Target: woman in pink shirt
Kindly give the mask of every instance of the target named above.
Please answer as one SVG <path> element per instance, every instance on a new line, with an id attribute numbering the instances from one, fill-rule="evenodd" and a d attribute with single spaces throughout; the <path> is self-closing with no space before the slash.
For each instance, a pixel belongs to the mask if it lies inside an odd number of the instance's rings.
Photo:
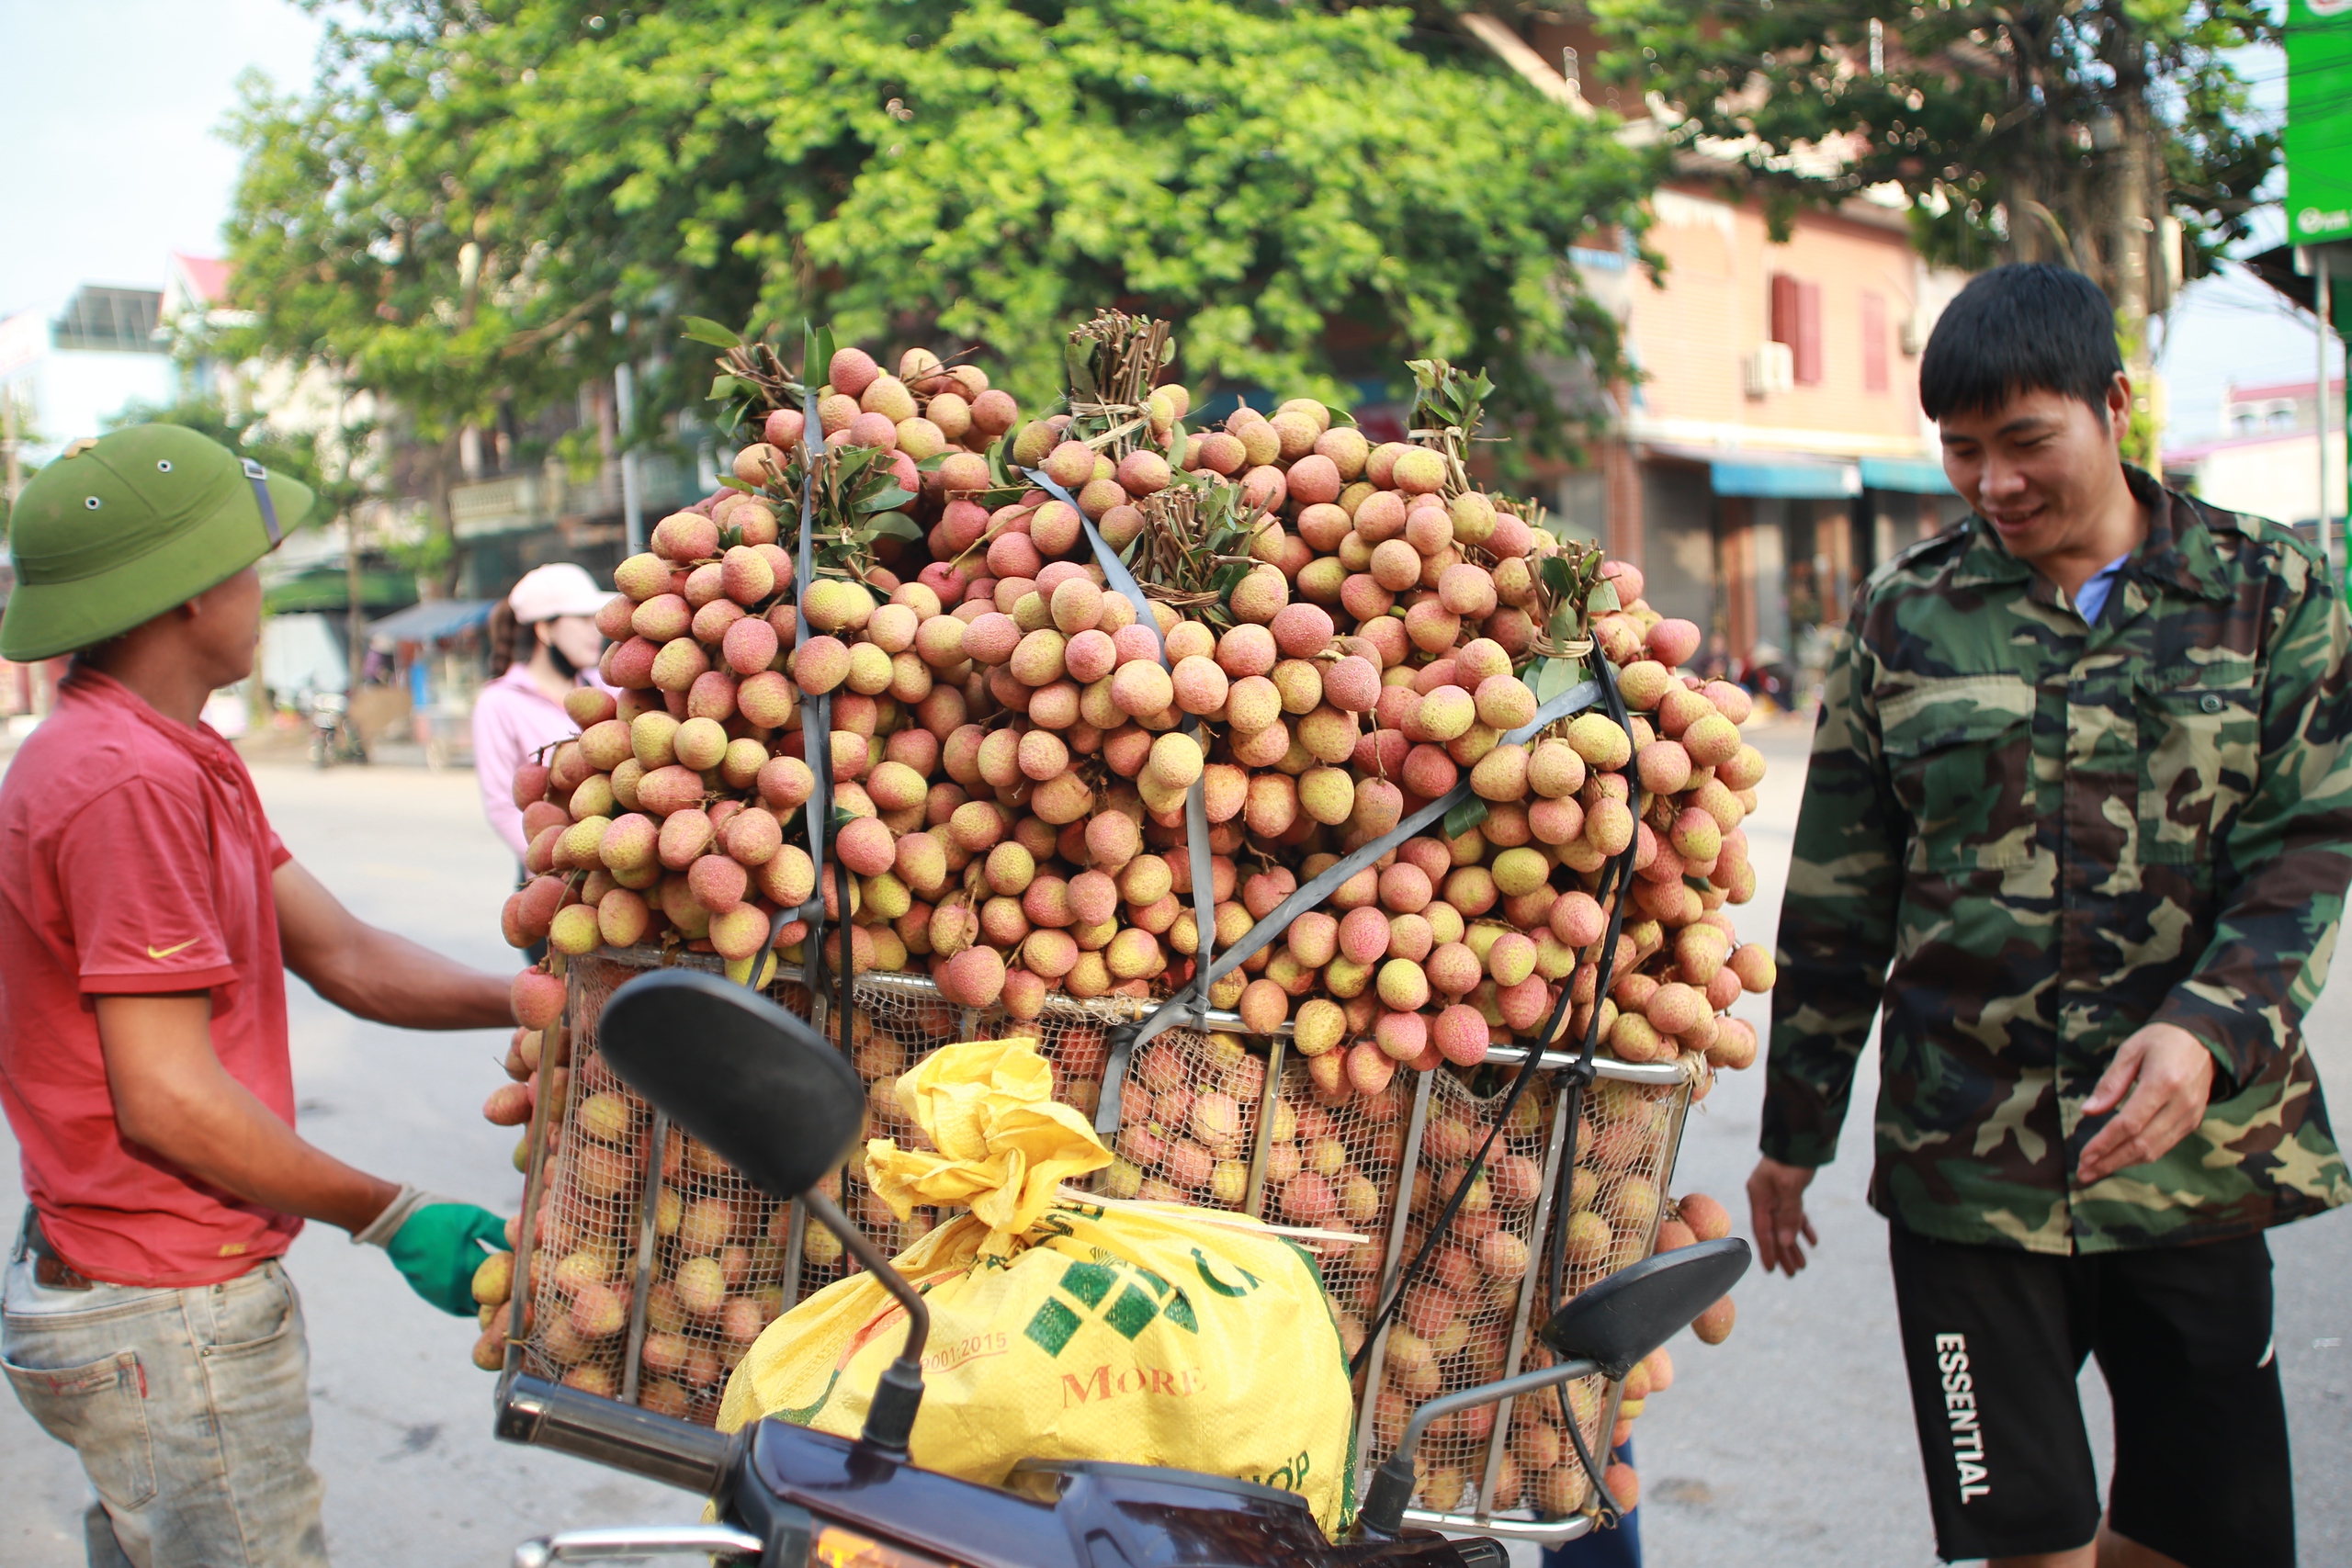
<path id="1" fill-rule="evenodd" d="M 540 566 L 520 579 L 491 622 L 493 655 L 506 649 L 514 655 L 503 674 L 481 690 L 471 719 L 475 762 L 486 818 L 521 863 L 526 852 L 521 812 L 513 800 L 513 776 L 519 762 L 548 743 L 572 737 L 579 729 L 562 707 L 565 695 L 579 685 L 604 685 L 595 670 L 605 644 L 593 618 L 612 594 L 598 588 L 586 570 L 571 562 Z"/>

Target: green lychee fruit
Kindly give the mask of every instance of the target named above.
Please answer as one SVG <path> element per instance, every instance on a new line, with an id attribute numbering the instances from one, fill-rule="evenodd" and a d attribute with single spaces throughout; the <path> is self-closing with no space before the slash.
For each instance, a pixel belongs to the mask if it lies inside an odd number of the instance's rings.
<path id="1" fill-rule="evenodd" d="M 1395 457 L 1390 477 L 1393 487 L 1408 495 L 1433 494 L 1442 489 L 1447 476 L 1445 462 L 1439 453 L 1424 447 L 1407 447 Z"/>

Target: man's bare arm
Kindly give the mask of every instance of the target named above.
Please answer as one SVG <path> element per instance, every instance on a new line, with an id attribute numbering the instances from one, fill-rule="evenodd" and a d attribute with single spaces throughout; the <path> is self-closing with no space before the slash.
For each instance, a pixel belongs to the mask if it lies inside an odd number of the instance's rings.
<path id="1" fill-rule="evenodd" d="M 274 873 L 273 885 L 285 964 L 330 1002 L 359 1017 L 400 1027 L 448 1030 L 508 1026 L 514 1022 L 507 980 L 456 963 L 402 937 L 360 921 L 298 863 L 288 861 Z"/>
<path id="2" fill-rule="evenodd" d="M 103 996 L 96 998 L 96 1020 L 118 1122 L 124 1136 L 204 1181 L 273 1210 L 331 1223 L 356 1233 L 372 1222 L 401 1191 L 398 1186 L 353 1168 L 309 1145 L 222 1068 L 210 1043 L 209 994 Z"/>

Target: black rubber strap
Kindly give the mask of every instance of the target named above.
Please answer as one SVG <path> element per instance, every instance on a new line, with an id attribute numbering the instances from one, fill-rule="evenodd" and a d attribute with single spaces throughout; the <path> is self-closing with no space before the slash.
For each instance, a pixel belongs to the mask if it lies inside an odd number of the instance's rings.
<path id="1" fill-rule="evenodd" d="M 1466 779 L 1443 796 L 1406 816 L 1397 827 L 1345 856 L 1288 896 L 1207 968 L 1211 983 L 1227 974 L 1283 933 L 1296 916 L 1322 905 L 1340 885 L 1472 797 L 1472 787 Z M 1520 744 L 1564 716 L 1590 706 L 1602 696 L 1600 686 L 1587 681 L 1559 694 L 1540 708 L 1532 722 L 1505 735 L 1501 743 Z M 1183 1009 L 1174 999 L 1136 1026 L 1133 1043 L 1139 1044 L 1180 1021 Z"/>
<path id="2" fill-rule="evenodd" d="M 1473 1182 L 1485 1170 L 1490 1152 L 1572 1006 L 1573 968 L 1480 1145 L 1409 1265 L 1399 1273 L 1351 1364 L 1351 1377 L 1362 1371 L 1376 1337 L 1395 1313 L 1407 1288 L 1418 1279 L 1445 1240 Z M 1596 998 L 1576 1063 L 1563 1071 L 1571 1082 L 1567 1092 L 1577 1098 L 1595 1075 L 1592 1064 L 1599 1043 L 1600 999 L 1607 994 L 1639 831 L 1632 841 L 1604 867 L 1598 896 L 1611 909 L 1596 964 Z M 1561 1189 L 1554 1202 L 1555 1241 L 1551 1258 L 1553 1311 L 1557 1307 L 1567 1199 L 1572 1190 L 1578 1105 L 1572 1101 L 1558 1177 Z M 1600 679 L 1573 690 L 1593 686 L 1631 741 L 1632 734 L 1613 671 L 1602 660 L 1596 664 Z M 1639 796 L 1639 781 L 1631 775 L 1629 759 L 1629 795 Z"/>
<path id="3" fill-rule="evenodd" d="M 1596 965 L 1595 998 L 1577 1067 L 1571 1070 L 1563 1156 L 1554 1197 L 1552 1238 L 1547 1263 L 1547 1314 L 1564 1305 L 1566 1247 L 1577 1158 L 1577 1137 L 1585 1089 L 1595 1077 L 1591 1066 L 1597 1047 L 1600 1000 L 1609 993 L 1636 845 L 1631 844 L 1604 872 L 1603 891 L 1616 887 Z M 1597 1498 L 1600 1522 L 1613 1527 L 1623 1515 L 1607 1487 L 1602 1466 L 1594 1460 L 1562 1385 L 1555 1388 L 1561 1416 Z M 1606 694 L 1611 716 L 1631 736 L 1630 718 L 1611 671 Z M 1645 802 L 1637 773 L 1628 772 L 1630 803 L 1639 822 Z"/>
<path id="4" fill-rule="evenodd" d="M 797 908 L 779 908 L 771 918 L 768 941 L 771 951 L 782 928 L 794 919 L 805 920 L 810 929 L 803 942 L 804 979 L 814 997 L 822 987 L 824 909 L 823 885 L 833 793 L 831 746 L 831 693 L 803 699 L 799 711 L 805 761 L 815 780 L 804 813 L 813 874 L 810 897 Z M 803 479 L 800 490 L 800 520 L 793 594 L 796 648 L 805 645 L 809 625 L 800 608 L 810 588 L 813 572 L 814 461 L 826 450 L 813 384 L 804 389 Z M 851 919 L 846 891 L 839 893 L 841 922 L 845 929 Z M 754 962 L 751 980 L 756 986 L 760 964 Z M 848 949 L 844 945 L 843 968 L 848 969 Z"/>
<path id="5" fill-rule="evenodd" d="M 1204 782 L 1197 779 L 1186 793 L 1185 808 L 1188 862 L 1193 886 L 1196 930 L 1195 972 L 1189 1002 L 1175 997 L 1167 1004 L 1200 1021 L 1208 1010 L 1215 928 L 1215 900 Z M 1025 478 L 1079 513 L 1084 535 L 1109 587 L 1134 605 L 1139 623 L 1150 629 L 1156 638 L 1163 668 L 1169 665 L 1165 640 L 1151 604 L 1132 573 L 1066 489 L 1038 469 L 1021 470 Z M 1121 1031 L 1113 1038 L 1096 1118 L 1097 1132 L 1107 1134 L 1116 1131 L 1125 1068 L 1133 1050 L 1150 1034 L 1136 1035 Z M 1199 717 L 1187 714 L 1180 728 L 1206 744 Z"/>

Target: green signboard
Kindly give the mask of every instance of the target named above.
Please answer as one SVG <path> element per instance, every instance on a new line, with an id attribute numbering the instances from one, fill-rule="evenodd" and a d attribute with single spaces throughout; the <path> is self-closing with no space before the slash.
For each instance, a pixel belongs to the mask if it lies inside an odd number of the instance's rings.
<path id="1" fill-rule="evenodd" d="M 2285 134 L 2290 241 L 2297 244 L 2352 240 L 2352 0 L 2290 0 L 2285 35 L 2289 66 L 2288 122 Z"/>

